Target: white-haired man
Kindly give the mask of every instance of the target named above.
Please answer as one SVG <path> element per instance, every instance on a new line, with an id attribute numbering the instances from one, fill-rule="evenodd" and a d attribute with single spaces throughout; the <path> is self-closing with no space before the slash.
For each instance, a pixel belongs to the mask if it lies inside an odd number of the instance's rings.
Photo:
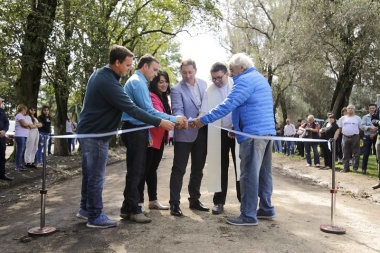
<path id="1" fill-rule="evenodd" d="M 342 143 L 343 155 L 343 162 L 344 168 L 341 172 L 345 173 L 350 171 L 350 166 L 349 162 L 351 154 L 353 158 L 353 171 L 357 172 L 359 166 L 360 152 L 360 138 L 359 136 L 361 124 L 361 118 L 355 114 L 355 106 L 351 104 L 347 106 L 347 114 L 339 119 L 338 124 L 339 128 L 336 132 L 334 136 L 335 141 L 338 137 L 341 131 L 343 135 Z"/>
<path id="2" fill-rule="evenodd" d="M 250 57 L 243 53 L 239 53 L 232 56 L 229 62 L 230 73 L 234 81 L 234 85 L 230 93 L 223 102 L 203 116 L 196 119 L 195 124 L 199 127 L 211 123 L 225 116 L 232 111 L 233 126 L 236 131 L 259 136 L 276 135 L 273 108 L 273 101 L 271 88 L 267 80 L 256 70 Z M 241 197 L 241 214 L 235 218 L 228 218 L 227 223 L 240 226 L 253 226 L 258 224 L 258 218 L 271 219 L 275 216 L 275 210 L 271 203 L 271 198 L 273 189 L 272 176 L 272 141 L 264 139 L 255 139 L 240 135 L 236 135 L 237 140 L 240 145 L 240 150 L 239 154 L 241 159 L 240 169 L 241 169 L 240 183 Z M 256 210 L 258 201 L 260 209 Z"/>

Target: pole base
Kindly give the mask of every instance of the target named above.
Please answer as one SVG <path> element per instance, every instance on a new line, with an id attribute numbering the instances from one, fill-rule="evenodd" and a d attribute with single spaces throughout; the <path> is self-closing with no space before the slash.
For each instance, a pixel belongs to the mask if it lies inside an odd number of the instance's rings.
<path id="1" fill-rule="evenodd" d="M 326 233 L 339 234 L 344 234 L 346 233 L 346 229 L 342 227 L 329 225 L 321 225 L 320 228 L 321 231 Z"/>
<path id="2" fill-rule="evenodd" d="M 31 236 L 46 236 L 54 233 L 57 230 L 53 227 L 46 227 L 42 228 L 38 227 L 36 227 L 28 230 L 28 235 Z"/>

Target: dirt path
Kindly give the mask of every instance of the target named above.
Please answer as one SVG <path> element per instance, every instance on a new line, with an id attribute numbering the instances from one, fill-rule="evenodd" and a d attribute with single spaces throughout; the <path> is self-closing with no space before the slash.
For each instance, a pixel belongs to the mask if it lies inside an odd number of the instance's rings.
<path id="1" fill-rule="evenodd" d="M 318 175 L 314 175 L 311 180 L 303 180 L 300 175 L 304 166 L 297 165 L 298 160 L 293 161 L 280 157 L 274 157 L 274 188 L 273 203 L 276 207 L 277 217 L 271 221 L 260 221 L 258 227 L 237 227 L 226 224 L 225 218 L 239 214 L 239 204 L 235 196 L 234 184 L 230 182 L 225 215 L 216 216 L 209 213 L 199 212 L 188 209 L 187 192 L 188 172 L 184 181 L 181 207 L 186 217 L 180 218 L 171 216 L 168 211 L 152 211 L 148 214 L 154 220 L 149 224 L 139 224 L 119 219 L 119 210 L 122 200 L 125 171 L 125 162 L 108 166 L 104 195 L 104 210 L 108 216 L 119 221 L 119 227 L 110 229 L 91 229 L 86 227 L 85 223 L 75 217 L 80 197 L 80 176 L 75 176 L 65 181 L 50 185 L 46 205 L 46 225 L 56 227 L 59 231 L 50 236 L 34 238 L 27 242 L 21 242 L 20 238 L 26 236 L 29 228 L 39 226 L 40 207 L 40 195 L 35 191 L 22 191 L 18 200 L 5 203 L 1 206 L 0 221 L 1 252 L 164 252 L 379 252 L 380 222 L 378 218 L 380 214 L 380 207 L 377 203 L 342 192 L 338 193 L 336 224 L 347 229 L 347 235 L 334 235 L 321 232 L 318 226 L 330 223 L 330 195 L 322 179 L 315 179 Z M 159 172 L 159 182 L 158 191 L 161 202 L 167 202 L 169 198 L 168 181 L 172 160 L 172 147 L 167 147 Z M 212 206 L 212 193 L 208 193 L 204 182 L 201 201 L 210 207 Z M 330 172 L 323 171 L 316 173 L 322 178 Z M 231 169 L 229 178 L 235 178 Z M 289 164 L 283 167 L 278 164 Z M 366 179 L 369 184 L 372 180 Z"/>

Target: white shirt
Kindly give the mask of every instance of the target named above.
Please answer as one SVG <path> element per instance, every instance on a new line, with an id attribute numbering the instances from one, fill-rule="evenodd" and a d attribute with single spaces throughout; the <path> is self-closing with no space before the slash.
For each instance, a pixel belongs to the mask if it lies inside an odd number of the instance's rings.
<path id="1" fill-rule="evenodd" d="M 356 115 L 350 116 L 347 115 L 342 117 L 338 120 L 338 125 L 341 129 L 342 127 L 342 134 L 345 135 L 349 136 L 357 134 L 359 134 L 360 130 L 361 123 L 361 119 L 360 117 Z"/>
<path id="2" fill-rule="evenodd" d="M 296 134 L 296 130 L 294 125 L 292 124 L 286 124 L 284 127 L 284 136 L 292 136 Z"/>
<path id="3" fill-rule="evenodd" d="M 195 101 L 197 107 L 200 111 L 202 101 L 200 92 L 198 84 L 195 82 L 194 86 L 186 82 L 186 84 L 190 90 L 191 93 Z"/>
<path id="4" fill-rule="evenodd" d="M 232 85 L 233 84 L 233 80 L 230 78 L 228 78 L 228 83 L 222 87 L 220 89 L 218 86 L 218 90 L 220 97 L 220 102 L 223 102 L 227 97 L 231 90 L 231 88 L 230 81 Z M 221 126 L 225 128 L 232 128 L 233 124 L 232 121 L 232 113 L 229 113 L 229 114 L 222 118 L 221 121 Z M 206 113 L 211 109 L 214 109 L 212 108 L 208 108 L 208 96 L 207 89 L 202 100 L 201 112 Z M 214 85 L 216 84 L 211 84 Z"/>

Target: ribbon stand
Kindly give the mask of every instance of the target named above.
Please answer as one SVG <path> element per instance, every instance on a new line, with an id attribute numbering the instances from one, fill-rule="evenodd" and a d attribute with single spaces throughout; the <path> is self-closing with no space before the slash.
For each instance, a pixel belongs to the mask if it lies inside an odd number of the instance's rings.
<path id="1" fill-rule="evenodd" d="M 47 191 L 46 188 L 46 167 L 47 147 L 48 141 L 47 143 L 48 136 L 44 134 L 44 152 L 43 161 L 42 182 L 42 187 L 40 191 L 41 197 L 41 208 L 40 223 L 40 227 L 37 227 L 29 229 L 28 232 L 29 236 L 44 236 L 52 234 L 57 230 L 53 227 L 45 227 L 45 204 Z"/>
<path id="2" fill-rule="evenodd" d="M 346 229 L 342 227 L 338 226 L 335 225 L 334 216 L 335 216 L 336 198 L 336 194 L 338 190 L 335 187 L 335 168 L 336 148 L 336 140 L 334 139 L 330 139 L 328 143 L 331 147 L 332 151 L 332 186 L 330 190 L 331 196 L 331 224 L 329 225 L 321 225 L 320 228 L 321 231 L 327 233 L 340 234 L 344 234 L 346 233 Z"/>

